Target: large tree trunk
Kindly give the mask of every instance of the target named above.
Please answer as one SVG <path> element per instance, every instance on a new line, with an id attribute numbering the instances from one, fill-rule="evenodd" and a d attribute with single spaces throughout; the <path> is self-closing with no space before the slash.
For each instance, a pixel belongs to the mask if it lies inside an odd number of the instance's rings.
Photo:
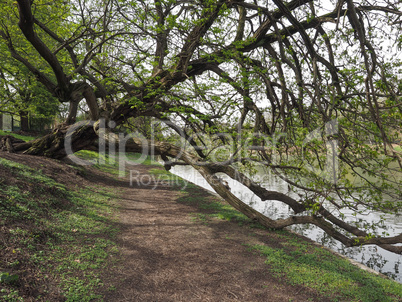
<path id="1" fill-rule="evenodd" d="M 29 116 L 28 112 L 22 111 L 20 113 L 20 130 L 26 132 L 30 130 L 29 121 Z"/>
<path id="2" fill-rule="evenodd" d="M 57 159 L 61 159 L 74 152 L 84 149 L 90 148 L 98 137 L 93 127 L 93 122 L 85 122 L 78 126 L 76 125 L 70 126 L 63 124 L 59 126 L 49 134 L 35 140 L 28 142 L 21 141 L 11 136 L 4 136 L 0 137 L 0 150 L 20 153 L 32 155 L 44 156 Z"/>

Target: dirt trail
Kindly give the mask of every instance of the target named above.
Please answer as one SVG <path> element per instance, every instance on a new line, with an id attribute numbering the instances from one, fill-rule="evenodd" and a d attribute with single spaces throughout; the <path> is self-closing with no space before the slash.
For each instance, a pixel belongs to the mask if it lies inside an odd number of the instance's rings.
<path id="1" fill-rule="evenodd" d="M 98 182 L 103 182 L 109 186 L 120 186 L 123 198 L 120 202 L 119 222 L 122 230 L 118 239 L 122 255 L 121 264 L 107 273 L 110 280 L 117 284 L 116 289 L 105 292 L 105 301 L 310 301 L 326 301 L 326 299 L 310 289 L 299 286 L 288 285 L 271 275 L 262 257 L 247 250 L 246 244 L 275 244 L 268 231 L 251 229 L 228 221 L 213 219 L 207 223 L 194 219 L 194 212 L 200 212 L 194 206 L 178 202 L 183 193 L 166 186 L 158 186 L 153 190 L 154 184 L 130 187 L 128 179 L 114 182 L 107 181 L 99 175 Z M 142 177 L 148 174 L 148 166 L 135 167 Z M 206 198 L 213 198 L 208 192 L 200 188 Z"/>

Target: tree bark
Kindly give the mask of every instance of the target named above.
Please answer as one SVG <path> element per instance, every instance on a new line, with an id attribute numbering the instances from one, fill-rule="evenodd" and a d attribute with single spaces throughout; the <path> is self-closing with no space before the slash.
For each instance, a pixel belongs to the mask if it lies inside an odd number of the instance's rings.
<path id="1" fill-rule="evenodd" d="M 25 142 L 10 136 L 2 136 L 0 143 L 0 150 L 4 151 L 27 154 L 32 155 L 43 156 L 57 159 L 61 159 L 67 156 L 70 152 L 72 153 L 84 149 L 90 148 L 98 137 L 93 128 L 93 123 L 86 122 L 78 126 L 71 126 L 63 124 L 54 129 L 51 133 L 30 142 Z"/>
<path id="2" fill-rule="evenodd" d="M 21 111 L 20 114 L 20 130 L 22 131 L 26 131 L 26 132 L 30 130 L 29 119 L 29 113 L 24 111 Z"/>

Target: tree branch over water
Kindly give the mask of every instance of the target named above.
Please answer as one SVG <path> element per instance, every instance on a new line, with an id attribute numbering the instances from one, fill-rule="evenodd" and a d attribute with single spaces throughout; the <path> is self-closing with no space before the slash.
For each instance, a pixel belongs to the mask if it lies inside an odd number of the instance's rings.
<path id="1" fill-rule="evenodd" d="M 5 65 L 2 86 L 17 77 L 21 81 L 33 75 L 41 85 L 62 103 L 68 103 L 70 107 L 66 119 L 48 135 L 28 143 L 2 138 L 0 148 L 7 151 L 61 158 L 81 149 L 93 148 L 105 134 L 120 133 L 116 142 L 123 138 L 125 142 L 114 146 L 115 150 L 145 152 L 144 147 L 153 148 L 162 156 L 168 168 L 178 160 L 192 166 L 200 172 L 219 195 L 244 214 L 270 228 L 281 228 L 295 224 L 314 224 L 347 246 L 376 244 L 396 253 L 401 253 L 402 235 L 381 236 L 381 221 L 376 221 L 370 227 L 346 221 L 342 214 L 343 209 L 350 209 L 357 215 L 371 211 L 398 214 L 402 207 L 402 137 L 401 34 L 401 3 L 397 1 L 379 1 L 357 4 L 352 1 L 228 1 L 203 1 L 193 2 L 171 1 L 93 2 L 84 7 L 81 2 L 63 2 L 41 3 L 19 0 L 16 5 L 10 0 L 1 3 L 0 45 Z M 219 179 L 217 173 L 223 173 L 246 187 L 266 202 L 277 200 L 289 206 L 293 211 L 288 218 L 278 219 L 263 216 L 234 195 Z M 282 179 L 300 197 L 284 192 L 268 190 L 254 179 L 253 172 L 261 166 Z M 128 132 L 140 133 L 145 137 L 139 141 L 128 140 Z M 0 91 L 5 97 L 10 95 L 10 84 Z M 74 125 L 78 115 L 85 120 L 84 124 Z"/>

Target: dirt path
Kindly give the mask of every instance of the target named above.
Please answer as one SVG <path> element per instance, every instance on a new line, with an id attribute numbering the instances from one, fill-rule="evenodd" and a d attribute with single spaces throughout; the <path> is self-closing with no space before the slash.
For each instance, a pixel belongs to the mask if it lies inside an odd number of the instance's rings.
<path id="1" fill-rule="evenodd" d="M 111 186 L 120 186 L 123 198 L 120 203 L 120 222 L 122 231 L 118 239 L 122 255 L 122 263 L 108 273 L 108 278 L 118 284 L 115 289 L 105 292 L 105 301 L 326 301 L 326 299 L 309 289 L 299 286 L 293 286 L 285 284 L 271 275 L 262 257 L 247 250 L 246 244 L 274 244 L 268 231 L 251 229 L 224 220 L 216 219 L 209 220 L 208 223 L 194 219 L 194 212 L 200 212 L 194 206 L 178 202 L 183 193 L 166 186 L 157 186 L 153 191 L 154 185 L 129 187 L 128 179 L 114 183 L 104 181 Z M 146 177 L 149 167 L 137 165 L 136 170 L 140 172 L 141 177 Z M 210 194 L 200 188 L 206 198 L 211 198 Z"/>

